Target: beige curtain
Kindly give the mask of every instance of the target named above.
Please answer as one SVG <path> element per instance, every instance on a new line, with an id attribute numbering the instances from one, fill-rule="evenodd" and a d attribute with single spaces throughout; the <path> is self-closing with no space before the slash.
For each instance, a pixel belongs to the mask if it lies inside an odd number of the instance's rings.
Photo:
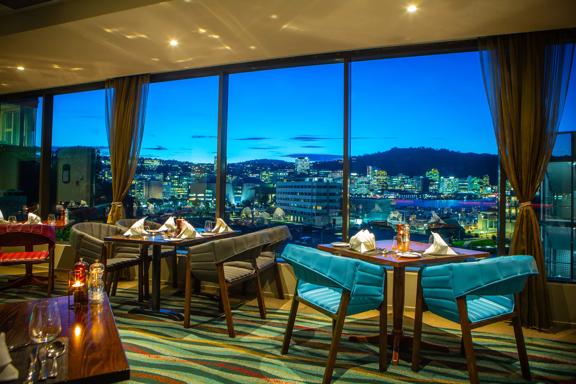
<path id="1" fill-rule="evenodd" d="M 510 254 L 526 254 L 534 256 L 540 273 L 537 277 L 530 279 L 520 298 L 520 304 L 524 325 L 541 329 L 551 327 L 550 308 L 546 283 L 547 279 L 538 219 L 532 203 L 544 176 L 553 147 L 565 102 L 573 58 L 574 45 L 567 43 L 561 32 L 553 31 L 484 38 L 480 40 L 480 54 L 485 85 L 492 115 L 501 163 L 508 179 L 520 202 L 520 206 L 511 243 Z"/>
<path id="2" fill-rule="evenodd" d="M 129 77 L 119 78 L 106 81 L 106 104 L 107 128 L 112 178 L 112 192 L 113 202 L 107 220 L 108 224 L 113 224 L 126 215 L 122 203 L 128 192 L 135 174 L 144 131 L 144 120 L 148 91 L 149 75 L 141 75 Z"/>

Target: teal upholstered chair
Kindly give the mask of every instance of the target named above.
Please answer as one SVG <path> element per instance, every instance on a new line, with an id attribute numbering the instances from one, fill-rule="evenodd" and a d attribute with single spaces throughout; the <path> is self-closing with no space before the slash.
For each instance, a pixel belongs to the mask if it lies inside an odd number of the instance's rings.
<path id="1" fill-rule="evenodd" d="M 323 380 L 323 383 L 330 383 L 337 353 L 338 346 L 346 316 L 376 309 L 380 310 L 380 330 L 379 345 L 380 349 L 379 364 L 380 370 L 385 370 L 387 366 L 386 337 L 387 320 L 386 287 L 385 281 L 386 275 L 385 268 L 359 260 L 337 256 L 312 248 L 288 244 L 282 254 L 282 258 L 293 267 L 297 282 L 281 353 L 285 355 L 288 351 L 299 303 L 305 304 L 330 317 L 333 322 L 333 336 Z"/>
<path id="2" fill-rule="evenodd" d="M 503 256 L 473 262 L 448 264 L 428 267 L 421 270 L 420 285 L 417 291 L 412 368 L 415 372 L 419 368 L 422 321 L 422 313 L 425 305 L 428 310 L 440 316 L 460 324 L 462 331 L 462 348 L 465 353 L 471 383 L 479 383 L 475 357 L 472 344 L 471 329 L 495 322 L 510 319 L 513 323 L 523 377 L 530 380 L 530 373 L 520 320 L 519 308 L 517 304 L 518 294 L 522 291 L 529 276 L 539 274 L 533 256 Z"/>

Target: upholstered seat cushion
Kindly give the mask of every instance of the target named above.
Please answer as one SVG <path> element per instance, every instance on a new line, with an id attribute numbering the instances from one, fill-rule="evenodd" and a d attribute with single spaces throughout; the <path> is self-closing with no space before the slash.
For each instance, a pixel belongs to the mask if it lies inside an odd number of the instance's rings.
<path id="1" fill-rule="evenodd" d="M 30 252 L 0 252 L 0 263 L 11 263 L 39 261 L 46 260 L 49 256 L 49 251 L 32 251 Z"/>
<path id="2" fill-rule="evenodd" d="M 223 264 L 225 278 L 228 283 L 231 283 L 251 276 L 255 274 L 255 270 L 250 268 L 245 268 L 231 265 L 227 265 L 228 263 Z"/>
<path id="3" fill-rule="evenodd" d="M 342 288 L 328 287 L 300 281 L 298 287 L 298 295 L 303 299 L 334 314 L 338 312 L 339 307 L 342 295 Z M 351 315 L 363 312 L 377 308 L 381 304 L 382 299 L 373 295 L 360 295 L 352 295 L 347 310 L 347 315 Z"/>

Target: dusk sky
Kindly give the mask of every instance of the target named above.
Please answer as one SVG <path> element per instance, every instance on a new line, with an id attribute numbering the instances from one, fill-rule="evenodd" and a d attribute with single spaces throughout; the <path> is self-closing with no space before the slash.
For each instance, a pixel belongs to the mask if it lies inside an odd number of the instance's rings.
<path id="1" fill-rule="evenodd" d="M 352 155 L 358 155 L 386 150 L 393 147 L 420 147 L 445 148 L 463 152 L 496 153 L 496 145 L 477 52 L 461 53 L 357 62 L 352 65 Z M 308 155 L 311 160 L 331 159 L 342 156 L 343 65 L 331 64 L 236 74 L 230 76 L 228 135 L 229 162 L 266 158 L 292 161 L 294 157 Z M 151 84 L 141 156 L 200 162 L 213 162 L 216 151 L 218 77 L 209 77 Z M 54 123 L 53 142 L 55 147 L 76 145 L 99 146 L 107 153 L 107 143 L 104 119 L 104 90 L 55 96 L 54 105 Z M 560 130 L 576 130 L 576 65 L 572 72 L 571 86 Z"/>

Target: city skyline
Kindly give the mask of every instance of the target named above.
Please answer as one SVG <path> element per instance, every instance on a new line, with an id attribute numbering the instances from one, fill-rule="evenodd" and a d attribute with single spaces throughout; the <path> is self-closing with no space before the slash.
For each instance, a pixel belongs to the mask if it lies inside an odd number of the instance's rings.
<path id="1" fill-rule="evenodd" d="M 386 150 L 390 148 L 426 147 L 464 152 L 497 154 L 492 123 L 486 100 L 477 52 L 460 53 L 354 62 L 352 66 L 352 115 L 352 156 Z M 234 74 L 230 75 L 228 134 L 228 159 L 230 163 L 256 159 L 274 159 L 290 161 L 297 157 L 307 156 L 313 161 L 339 158 L 342 154 L 342 116 L 343 104 L 341 98 L 343 66 L 339 63 Z M 204 163 L 212 162 L 216 152 L 218 78 L 213 76 L 150 84 L 150 89 L 141 156 Z M 98 147 L 107 153 L 107 142 L 104 119 L 104 90 L 55 96 L 54 105 L 53 147 L 84 145 Z M 560 128 L 563 132 L 576 128 L 576 69 L 574 69 L 570 88 Z"/>

